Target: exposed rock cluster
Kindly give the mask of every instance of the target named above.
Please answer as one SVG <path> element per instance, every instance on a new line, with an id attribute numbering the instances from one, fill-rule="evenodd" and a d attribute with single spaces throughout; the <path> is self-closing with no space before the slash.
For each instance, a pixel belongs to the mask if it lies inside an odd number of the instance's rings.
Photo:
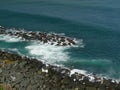
<path id="1" fill-rule="evenodd" d="M 5 28 L 1 26 L 0 29 L 0 34 L 10 35 L 11 36 L 15 36 L 22 39 L 27 40 L 36 40 L 40 41 L 44 43 L 47 43 L 51 45 L 64 46 L 69 46 L 77 44 L 76 43 L 75 39 L 74 39 L 67 37 L 59 35 L 52 33 L 53 34 L 48 34 L 44 32 L 35 32 L 31 31 L 27 32 L 29 31 L 19 30 L 15 30 L 5 29 Z"/>

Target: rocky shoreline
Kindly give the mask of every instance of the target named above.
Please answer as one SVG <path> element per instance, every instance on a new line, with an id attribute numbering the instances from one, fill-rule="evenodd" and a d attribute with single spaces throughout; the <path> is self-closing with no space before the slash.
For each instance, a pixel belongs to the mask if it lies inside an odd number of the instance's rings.
<path id="1" fill-rule="evenodd" d="M 60 67 L 47 64 L 44 63 L 35 59 L 28 58 L 24 56 L 21 56 L 14 54 L 1 50 L 0 51 L 0 88 L 3 88 L 1 90 L 120 90 L 120 83 L 117 82 L 110 79 L 100 78 L 96 77 L 95 75 L 89 76 L 84 75 L 76 72 L 73 73 L 73 70 L 72 70 L 65 68 Z"/>
<path id="2" fill-rule="evenodd" d="M 1 26 L 0 27 L 0 35 L 4 35 L 15 36 L 15 37 L 20 39 L 23 40 L 30 40 L 28 41 L 33 40 L 37 40 L 43 43 L 46 43 L 51 45 L 62 46 L 68 46 L 75 45 L 76 44 L 76 40 L 72 38 L 67 37 L 53 33 L 51 34 L 43 32 L 38 32 L 28 31 L 16 29 L 11 29 L 13 30 L 5 28 Z"/>

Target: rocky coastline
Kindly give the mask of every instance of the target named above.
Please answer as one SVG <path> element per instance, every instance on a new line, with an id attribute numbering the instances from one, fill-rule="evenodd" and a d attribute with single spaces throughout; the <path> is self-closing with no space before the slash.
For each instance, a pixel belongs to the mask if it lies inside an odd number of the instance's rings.
<path id="1" fill-rule="evenodd" d="M 4 35 L 15 36 L 16 38 L 20 38 L 22 40 L 30 40 L 28 41 L 33 40 L 37 40 L 43 43 L 46 43 L 51 45 L 62 46 L 68 46 L 75 45 L 76 44 L 76 40 L 72 38 L 68 37 L 67 37 L 53 33 L 49 34 L 50 33 L 40 32 L 28 31 L 16 29 L 11 29 L 13 30 L 5 28 L 1 26 L 0 27 L 0 35 Z"/>
<path id="2" fill-rule="evenodd" d="M 29 58 L 25 56 L 21 56 L 16 54 L 14 54 L 1 50 L 0 51 L 0 90 L 120 90 L 120 83 L 116 82 L 111 79 L 100 78 L 94 75 L 90 76 L 88 75 L 87 77 L 86 75 L 75 72 L 73 74 L 73 70 L 57 66 L 49 65 L 35 59 Z"/>
<path id="3" fill-rule="evenodd" d="M 75 69 L 72 69 L 64 67 L 52 65 L 45 63 L 36 59 L 27 57 L 28 56 L 23 56 L 10 52 L 3 50 L 0 49 L 0 90 L 120 90 L 120 83 L 114 80 L 96 76 L 95 74 L 85 74 L 77 72 Z M 58 46 L 69 46 L 76 45 L 76 41 L 75 39 L 60 35 L 55 34 L 53 33 L 51 34 L 43 32 L 37 32 L 29 31 L 14 29 L 8 29 L 1 26 L 0 27 L 0 35 L 5 35 L 13 36 L 22 40 L 28 41 L 35 40 L 39 41 L 45 44 L 47 43 L 48 44 Z"/>

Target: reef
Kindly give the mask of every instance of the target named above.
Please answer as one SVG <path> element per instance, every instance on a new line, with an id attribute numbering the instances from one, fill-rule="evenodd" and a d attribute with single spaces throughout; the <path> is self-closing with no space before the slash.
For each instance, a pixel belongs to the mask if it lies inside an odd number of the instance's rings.
<path id="1" fill-rule="evenodd" d="M 86 75 L 75 72 L 72 71 L 75 71 L 71 69 L 53 65 L 47 64 L 37 60 L 38 59 L 29 58 L 25 56 L 21 56 L 16 54 L 11 53 L 1 50 L 0 51 L 0 90 L 120 90 L 120 83 L 115 81 L 111 79 L 100 78 L 94 75 Z"/>

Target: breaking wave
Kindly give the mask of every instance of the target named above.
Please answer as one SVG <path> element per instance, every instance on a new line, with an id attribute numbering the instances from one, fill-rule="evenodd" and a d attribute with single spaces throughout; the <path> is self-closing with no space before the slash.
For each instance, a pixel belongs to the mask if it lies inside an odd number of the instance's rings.
<path id="1" fill-rule="evenodd" d="M 62 62 L 64 62 L 70 59 L 69 51 L 66 50 L 69 49 L 72 47 L 79 47 L 83 48 L 84 46 L 82 38 L 81 40 L 77 40 L 79 41 L 76 40 L 76 41 L 77 45 L 67 46 L 63 47 L 65 46 L 60 46 L 50 45 L 49 43 L 45 43 L 37 41 L 38 40 L 32 41 L 28 41 L 29 43 L 29 45 L 23 46 L 24 50 L 26 50 L 29 52 L 25 54 L 31 57 L 33 57 L 39 60 L 43 60 L 45 62 L 53 64 L 54 62 L 54 64 Z M 22 41 L 26 41 L 24 40 L 20 37 L 7 35 L 3 34 L 1 34 L 0 37 L 0 41 L 4 41 L 9 43 L 13 43 L 18 42 L 18 43 Z M 17 49 L 20 49 L 16 47 L 16 49 L 13 49 L 9 51 L 13 51 L 18 52 Z M 9 31 L 15 32 L 15 29 L 10 29 Z M 66 35 L 63 33 L 59 33 L 61 34 L 57 34 L 60 35 Z M 51 34 L 50 32 L 49 34 Z M 20 43 L 19 45 L 21 45 Z M 9 50 L 9 48 L 7 49 Z"/>
<path id="2" fill-rule="evenodd" d="M 51 64 L 54 63 L 65 61 L 69 59 L 70 58 L 69 53 L 70 52 L 65 51 L 71 47 L 63 47 L 57 46 L 46 44 L 45 44 L 38 42 L 34 42 L 28 46 L 24 47 L 29 51 L 30 56 L 32 56 L 40 60 L 42 59 L 43 60 L 46 62 L 51 63 Z"/>
<path id="3" fill-rule="evenodd" d="M 1 36 L 0 34 L 0 41 L 11 42 L 17 42 L 22 41 L 21 37 L 17 38 L 19 37 L 7 35 L 2 34 Z"/>

